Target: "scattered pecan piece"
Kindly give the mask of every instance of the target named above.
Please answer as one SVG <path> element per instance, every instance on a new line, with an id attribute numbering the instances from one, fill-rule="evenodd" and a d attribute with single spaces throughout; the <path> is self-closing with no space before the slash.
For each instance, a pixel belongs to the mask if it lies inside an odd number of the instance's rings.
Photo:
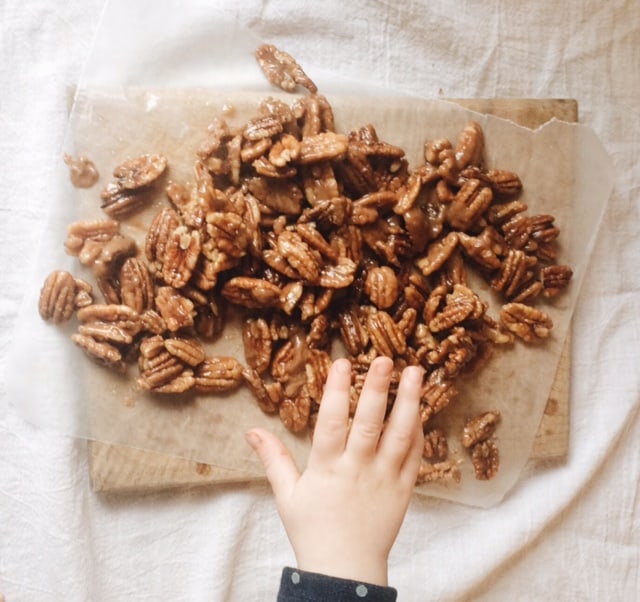
<path id="1" fill-rule="evenodd" d="M 525 341 L 529 343 L 542 339 L 547 338 L 553 325 L 551 318 L 546 314 L 540 310 L 520 303 L 510 303 L 503 306 L 500 315 L 502 321 L 508 330 Z"/>

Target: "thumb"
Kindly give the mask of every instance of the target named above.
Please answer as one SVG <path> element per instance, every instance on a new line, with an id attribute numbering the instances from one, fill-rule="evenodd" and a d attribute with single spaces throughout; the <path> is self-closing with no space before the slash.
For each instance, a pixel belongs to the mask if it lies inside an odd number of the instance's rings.
<path id="1" fill-rule="evenodd" d="M 276 500 L 285 498 L 295 485 L 300 476 L 298 469 L 289 451 L 279 438 L 268 431 L 256 428 L 249 431 L 245 434 L 245 438 L 260 459 L 265 469 L 267 478 L 273 490 Z"/>

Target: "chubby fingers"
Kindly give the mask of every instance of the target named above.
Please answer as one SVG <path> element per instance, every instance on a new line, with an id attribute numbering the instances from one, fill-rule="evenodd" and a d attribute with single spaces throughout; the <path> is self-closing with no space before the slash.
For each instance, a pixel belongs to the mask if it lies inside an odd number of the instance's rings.
<path id="1" fill-rule="evenodd" d="M 401 467 L 415 445 L 423 446 L 421 441 L 415 442 L 416 438 L 420 439 L 422 432 L 419 415 L 420 392 L 422 380 L 423 370 L 416 366 L 408 366 L 402 373 L 394 405 L 388 420 L 379 445 L 379 455 L 381 460 L 397 469 Z"/>
<path id="2" fill-rule="evenodd" d="M 257 454 L 263 464 L 267 478 L 277 500 L 284 500 L 289 496 L 300 476 L 299 471 L 289 451 L 279 438 L 264 429 L 255 428 L 245 433 L 245 439 Z"/>
<path id="3" fill-rule="evenodd" d="M 351 363 L 346 359 L 338 359 L 331 366 L 325 386 L 314 431 L 312 447 L 308 463 L 309 466 L 331 463 L 344 452 L 348 430 L 349 408 L 349 400 L 351 380 Z"/>
<path id="4" fill-rule="evenodd" d="M 375 454 L 378 444 L 387 406 L 389 389 L 393 368 L 393 361 L 387 357 L 377 357 L 372 363 L 367 374 L 360 396 L 346 446 L 346 451 L 357 459 L 362 460 Z"/>

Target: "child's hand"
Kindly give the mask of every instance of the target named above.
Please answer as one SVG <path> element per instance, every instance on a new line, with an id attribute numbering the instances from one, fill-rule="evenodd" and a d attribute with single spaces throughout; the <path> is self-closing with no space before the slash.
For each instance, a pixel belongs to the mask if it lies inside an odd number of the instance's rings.
<path id="1" fill-rule="evenodd" d="M 294 550 L 299 569 L 381 585 L 387 585 L 387 558 L 404 518 L 417 476 L 423 444 L 423 435 L 418 411 L 422 369 L 410 366 L 402 374 L 394 407 L 381 436 L 393 363 L 389 358 L 380 357 L 374 360 L 367 375 L 351 427 L 348 426 L 350 365 L 347 359 L 339 359 L 331 366 L 320 408 L 307 467 L 301 475 L 283 442 L 264 429 L 250 430 L 245 437 L 261 458 L 274 493 L 278 510 Z"/>

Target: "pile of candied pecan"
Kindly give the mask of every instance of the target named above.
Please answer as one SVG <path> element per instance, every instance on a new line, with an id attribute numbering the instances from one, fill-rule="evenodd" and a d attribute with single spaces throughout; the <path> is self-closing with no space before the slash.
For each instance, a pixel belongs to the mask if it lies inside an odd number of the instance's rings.
<path id="1" fill-rule="evenodd" d="M 425 431 L 424 481 L 455 476 L 455 464 L 447 461 L 446 435 L 429 422 L 457 396 L 456 379 L 478 367 L 492 345 L 511 344 L 516 336 L 530 343 L 548 336 L 553 322 L 535 304 L 540 297 L 553 297 L 570 282 L 571 269 L 555 263 L 558 230 L 551 215 L 527 215 L 527 206 L 517 198 L 523 187 L 517 174 L 483 167 L 483 131 L 476 122 L 466 126 L 455 144 L 445 139 L 427 141 L 422 165 L 409 167 L 403 149 L 379 139 L 372 124 L 346 134 L 335 132 L 332 106 L 290 56 L 270 46 L 261 46 L 255 56 L 271 83 L 291 92 L 299 85 L 308 91 L 291 104 L 269 97 L 259 105 L 256 117 L 238 128 L 216 119 L 195 159 L 194 183 L 163 182 L 168 160 L 161 155 L 146 155 L 120 164 L 100 197 L 108 219 L 71 223 L 65 245 L 67 252 L 92 269 L 103 300 L 97 300 L 90 284 L 60 270 L 47 277 L 40 300 L 41 317 L 60 323 L 76 314 L 79 325 L 71 339 L 95 360 L 123 372 L 129 363 L 137 362 L 139 387 L 157 394 L 223 393 L 245 383 L 264 412 L 277 414 L 294 433 L 314 425 L 335 339 L 340 339 L 353 364 L 352 411 L 356 404 L 368 366 L 378 354 L 394 358 L 396 368 L 389 407 L 402 368 L 415 363 L 426 368 L 420 408 Z M 478 478 L 491 478 L 499 466 L 492 435 L 500 415 L 494 411 L 469 420 L 462 445 L 470 449 Z M 243 312 L 244 365 L 236 358 L 207 355 L 206 342 L 219 336 L 231 307 Z M 148 228 L 143 250 L 120 232 L 120 223 L 163 191 L 168 202 Z M 498 321 L 487 314 L 488 304 L 469 286 L 466 270 L 476 270 L 504 300 Z"/>

